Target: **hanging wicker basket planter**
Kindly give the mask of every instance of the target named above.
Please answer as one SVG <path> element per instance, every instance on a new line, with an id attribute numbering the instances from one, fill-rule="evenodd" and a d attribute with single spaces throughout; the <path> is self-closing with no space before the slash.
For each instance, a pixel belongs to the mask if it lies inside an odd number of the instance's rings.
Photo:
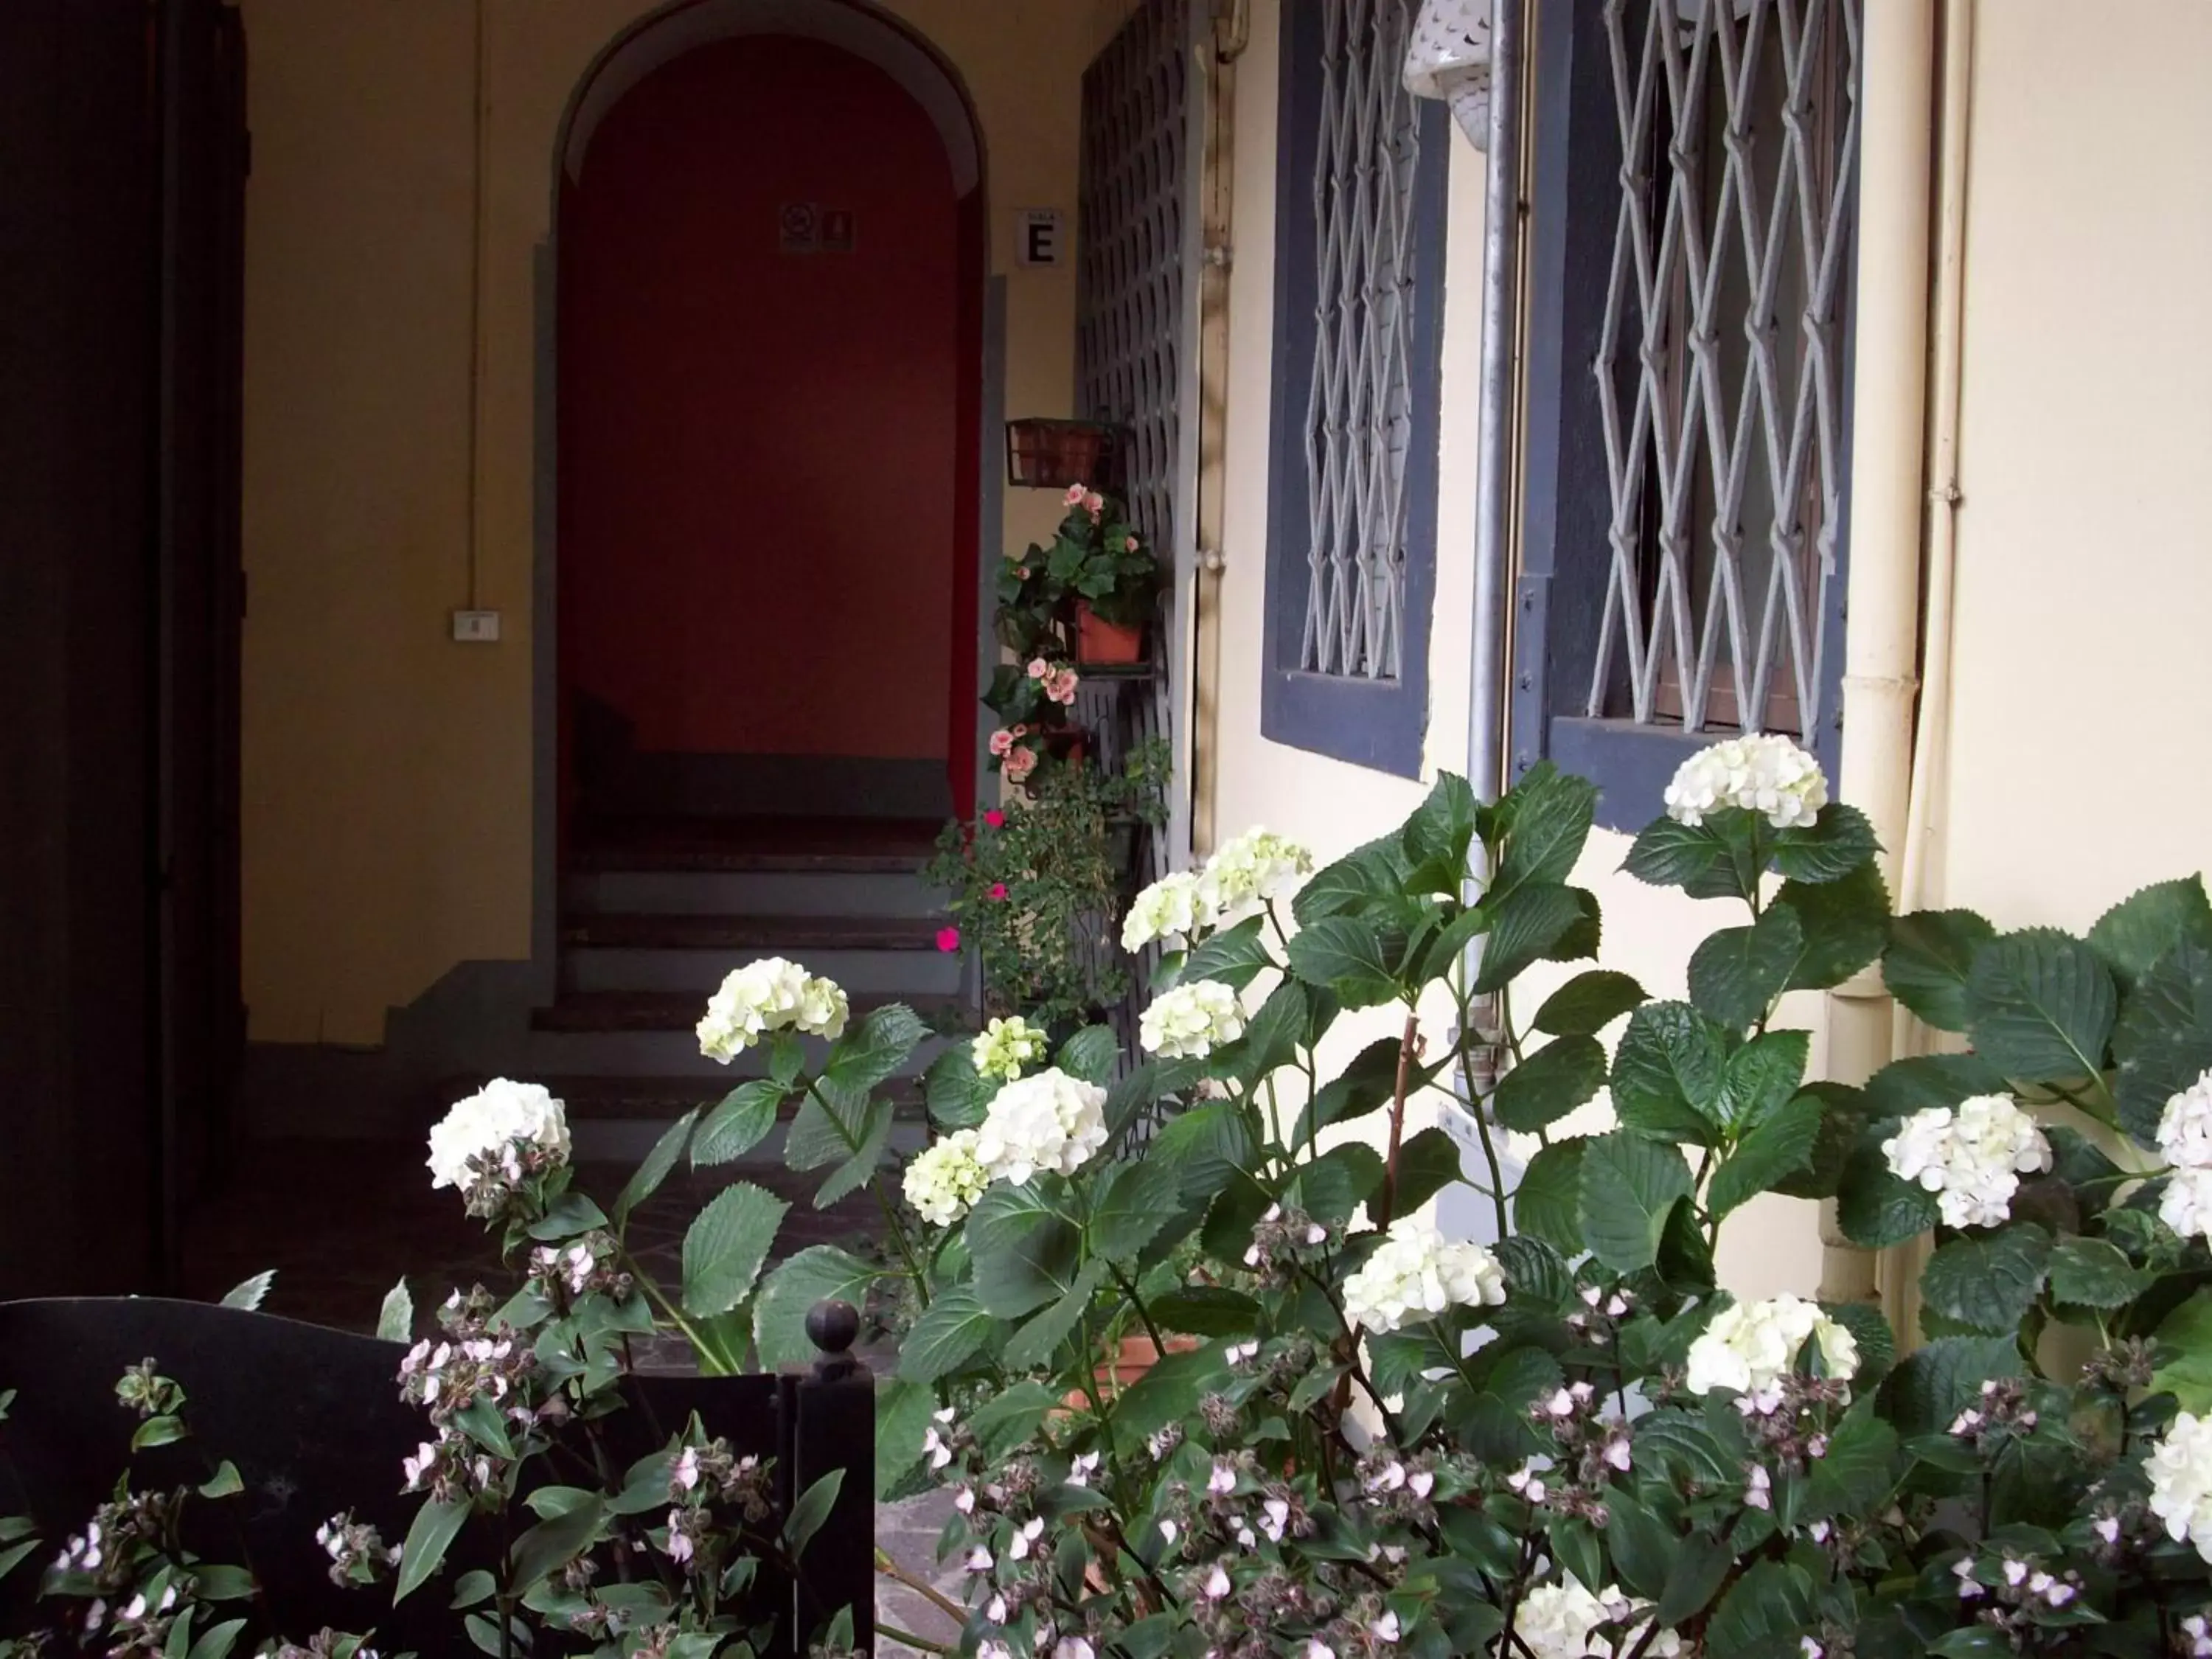
<path id="1" fill-rule="evenodd" d="M 1104 422 L 1033 417 L 1010 421 L 1006 424 L 1008 483 L 1015 487 L 1063 489 L 1079 483 L 1103 489 L 1117 483 L 1122 443 L 1121 428 Z"/>

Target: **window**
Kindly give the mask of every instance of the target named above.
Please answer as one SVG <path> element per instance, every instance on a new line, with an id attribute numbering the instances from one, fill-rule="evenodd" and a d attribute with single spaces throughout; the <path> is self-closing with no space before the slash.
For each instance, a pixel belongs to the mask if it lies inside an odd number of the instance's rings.
<path id="1" fill-rule="evenodd" d="M 1407 94 L 1401 79 L 1417 0 L 1284 0 L 1282 23 L 1267 651 L 1262 726 L 1269 738 L 1404 775 L 1418 775 L 1426 718 L 1428 631 L 1434 575 L 1437 414 L 1449 119 L 1442 106 Z"/>
<path id="2" fill-rule="evenodd" d="M 1686 753 L 1737 731 L 1779 731 L 1799 738 L 1832 769 L 1842 658 L 1850 283 L 1860 0 L 1542 0 L 1535 23 L 1528 405 L 1522 574 L 1516 597 L 1512 747 L 1518 770 L 1544 754 L 1601 782 L 1605 820 L 1626 827 L 1656 812 L 1660 789 Z"/>

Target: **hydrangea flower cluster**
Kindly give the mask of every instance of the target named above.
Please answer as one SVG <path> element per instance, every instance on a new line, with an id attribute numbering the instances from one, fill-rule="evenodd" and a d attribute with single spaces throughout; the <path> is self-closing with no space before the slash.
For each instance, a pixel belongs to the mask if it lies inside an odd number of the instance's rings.
<path id="1" fill-rule="evenodd" d="M 1969 1097 L 1954 1109 L 1930 1108 L 1912 1114 L 1881 1146 L 1888 1168 L 1895 1176 L 1938 1194 L 1942 1222 L 1954 1228 L 2000 1225 L 2006 1220 L 2021 1173 L 2048 1170 L 2053 1165 L 2051 1146 L 2033 1121 L 2007 1096 L 1988 1095 Z"/>
<path id="2" fill-rule="evenodd" d="M 732 972 L 713 994 L 696 1029 L 702 1053 L 725 1065 L 765 1035 L 787 1030 L 833 1041 L 842 1035 L 850 1015 L 846 993 L 829 978 L 810 975 L 802 966 L 781 957 L 762 958 Z"/>
<path id="3" fill-rule="evenodd" d="M 1155 941 L 1170 949 L 1181 949 L 1212 925 L 1210 911 L 1200 902 L 1199 874 L 1194 872 L 1176 872 L 1164 877 L 1141 890 L 1134 898 L 1125 918 L 1121 938 L 1124 949 L 1133 952 Z"/>
<path id="4" fill-rule="evenodd" d="M 1053 1067 L 1006 1085 L 991 1101 L 972 1152 L 989 1178 L 1022 1184 L 1041 1170 L 1071 1176 L 1104 1146 L 1107 1138 L 1104 1090 Z"/>
<path id="5" fill-rule="evenodd" d="M 1798 1356 L 1808 1340 L 1815 1341 L 1823 1368 L 1832 1376 L 1848 1378 L 1857 1368 L 1860 1354 L 1850 1330 L 1823 1312 L 1817 1304 L 1789 1294 L 1762 1300 L 1736 1304 L 1719 1312 L 1687 1350 L 1686 1387 L 1700 1395 L 1724 1387 L 1752 1401 L 1755 1409 L 1771 1410 L 1780 1402 L 1782 1380 L 1793 1371 Z"/>
<path id="6" fill-rule="evenodd" d="M 1316 867 L 1311 851 L 1287 838 L 1256 828 L 1222 845 L 1199 871 L 1174 872 L 1140 891 L 1126 916 L 1121 943 L 1132 952 L 1156 941 L 1170 949 L 1180 949 L 1215 928 L 1233 924 L 1257 913 L 1270 902 L 1292 895 Z"/>
<path id="7" fill-rule="evenodd" d="M 1212 915 L 1214 926 L 1227 926 L 1256 913 L 1269 902 L 1292 895 L 1314 870 L 1313 854 L 1302 845 L 1259 827 L 1220 846 L 1208 860 L 1200 875 L 1202 900 Z"/>
<path id="8" fill-rule="evenodd" d="M 456 1188 L 467 1194 L 489 1176 L 502 1176 L 511 1183 L 519 1183 L 526 1174 L 567 1164 L 570 1146 L 563 1103 L 542 1086 L 496 1078 L 478 1092 L 455 1103 L 429 1133 L 428 1165 L 433 1175 L 432 1188 Z"/>
<path id="9" fill-rule="evenodd" d="M 2183 1412 L 2177 1415 L 2165 1434 L 2145 1458 L 2144 1468 L 2151 1485 L 2149 1505 L 2175 1541 L 2188 1540 L 2205 1560 L 2212 1563 L 2212 1419 Z"/>
<path id="10" fill-rule="evenodd" d="M 1682 1644 L 1674 1632 L 1663 1629 L 1644 1640 L 1649 1618 L 1615 1640 L 1599 1637 L 1600 1626 L 1621 1624 L 1635 1616 L 1638 1607 L 1613 1584 L 1593 1593 L 1569 1573 L 1559 1584 L 1533 1587 L 1514 1613 L 1514 1649 L 1524 1644 L 1535 1659 L 1587 1659 L 1589 1655 L 1612 1651 L 1640 1652 L 1662 1659 L 1679 1654 Z"/>
<path id="11" fill-rule="evenodd" d="M 962 1129 L 933 1143 L 909 1162 L 902 1179 L 905 1199 L 926 1221 L 938 1227 L 950 1226 L 963 1217 L 981 1195 L 989 1178 L 977 1156 L 978 1133 L 972 1129 Z"/>
<path id="12" fill-rule="evenodd" d="M 1217 1047 L 1236 1041 L 1245 1030 L 1245 1016 L 1235 989 L 1223 981 L 1201 980 L 1177 985 L 1154 1000 L 1143 1012 L 1139 1024 L 1139 1043 L 1146 1051 L 1167 1058 L 1204 1058 Z"/>
<path id="13" fill-rule="evenodd" d="M 1437 1316 L 1455 1306 L 1475 1307 L 1502 1304 L 1506 1297 L 1505 1277 L 1498 1261 L 1486 1249 L 1470 1242 L 1447 1239 L 1427 1221 L 1407 1217 L 1393 1224 L 1382 1244 L 1344 1284 L 1345 1316 L 1352 1325 L 1378 1335 Z"/>
<path id="14" fill-rule="evenodd" d="M 1682 764 L 1662 795 L 1667 816 L 1686 826 L 1699 826 L 1711 812 L 1735 807 L 1762 816 L 1777 830 L 1809 826 L 1828 799 L 1826 781 L 1815 758 L 1785 736 L 1762 734 L 1727 740 L 1700 751 Z"/>
<path id="15" fill-rule="evenodd" d="M 1048 1036 L 1018 1015 L 1006 1018 L 994 1018 L 971 1043 L 970 1051 L 975 1071 L 980 1075 L 1013 1081 L 1030 1066 L 1044 1058 L 1048 1050 Z"/>
<path id="16" fill-rule="evenodd" d="M 2207 1070 L 2187 1088 L 2169 1098 L 2156 1130 L 2159 1147 L 2173 1170 L 2160 1199 L 2160 1218 L 2183 1237 L 2199 1236 L 2212 1237 L 2212 1070 Z"/>

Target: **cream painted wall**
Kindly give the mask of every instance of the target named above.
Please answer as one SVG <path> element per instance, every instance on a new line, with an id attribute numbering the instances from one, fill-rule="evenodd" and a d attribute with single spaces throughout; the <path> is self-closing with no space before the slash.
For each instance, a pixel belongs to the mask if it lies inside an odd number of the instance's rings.
<path id="1" fill-rule="evenodd" d="M 1235 140 L 1235 262 L 1230 289 L 1231 359 L 1224 505 L 1227 568 L 1221 580 L 1223 651 L 1212 734 L 1219 761 L 1217 822 L 1226 836 L 1257 823 L 1308 842 L 1324 860 L 1394 827 L 1417 805 L 1429 787 L 1268 741 L 1259 735 L 1265 608 L 1279 0 L 1253 0 L 1251 46 L 1239 65 Z M 1483 155 L 1455 131 L 1452 140 L 1437 526 L 1438 569 L 1431 635 L 1431 708 L 1424 775 L 1466 769 L 1481 320 L 1481 264 L 1486 167 Z M 1705 933 L 1732 921 L 1713 906 L 1648 888 L 1618 873 L 1628 839 L 1597 832 L 1576 878 L 1597 892 L 1606 910 L 1604 963 L 1635 975 L 1655 996 L 1682 995 L 1688 952 Z M 1745 1295 L 1814 1288 L 1820 1269 L 1815 1206 L 1769 1197 L 1733 1218 L 1723 1233 L 1720 1267 L 1727 1283 Z M 1397 1028 L 1395 1017 L 1382 1010 L 1340 1028 L 1337 1060 Z M 1818 1026 L 1820 1002 L 1795 997 L 1783 1012 L 1790 1023 Z M 1572 970 L 1531 976 L 1527 994 L 1535 999 Z M 1444 1012 L 1428 1006 L 1424 1022 L 1441 1032 Z M 1416 1128 L 1434 1121 L 1433 1104 L 1413 1116 Z M 1578 1128 L 1605 1121 L 1601 1102 Z"/>
<path id="2" fill-rule="evenodd" d="M 2212 8 L 2188 0 L 2107 0 L 2091 42 L 2052 82 L 2050 43 L 2081 15 L 2059 0 L 1993 0 L 1978 8 L 1968 204 L 1959 532 L 1950 738 L 1933 827 L 1939 849 L 1925 902 L 1972 906 L 2008 927 L 2042 921 L 2078 927 L 2142 882 L 2203 869 L 2212 856 L 2203 811 L 2212 738 L 2202 717 L 2206 641 L 2212 635 L 2212 539 L 2202 500 L 2212 439 L 2211 196 L 2203 178 L 2212 151 Z"/>
<path id="3" fill-rule="evenodd" d="M 531 927 L 532 573 L 535 556 L 536 257 L 547 239 L 556 134 L 567 100 L 594 57 L 650 0 L 487 0 L 483 271 L 472 292 L 471 6 L 459 0 L 245 0 L 256 157 L 248 203 L 245 557 L 252 594 L 245 653 L 245 989 L 256 1040 L 374 1044 L 389 1007 L 407 1003 L 462 960 L 526 957 Z M 1074 269 L 1021 270 L 1012 260 L 1015 210 L 1074 206 L 1079 72 L 1128 8 L 1125 0 L 894 0 L 964 77 L 985 132 L 996 268 L 1007 275 L 1006 408 L 1011 415 L 1067 413 L 1072 401 Z M 483 376 L 476 416 L 478 554 L 473 588 L 469 569 L 471 300 L 480 300 Z M 502 642 L 467 647 L 450 642 L 448 611 L 473 602 L 503 612 Z M 1009 495 L 1006 534 L 1018 544 L 1050 531 L 1051 503 Z"/>

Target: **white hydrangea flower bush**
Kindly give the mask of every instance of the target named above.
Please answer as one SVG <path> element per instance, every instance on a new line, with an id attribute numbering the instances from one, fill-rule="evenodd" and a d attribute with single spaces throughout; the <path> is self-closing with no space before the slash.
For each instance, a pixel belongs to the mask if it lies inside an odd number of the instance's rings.
<path id="1" fill-rule="evenodd" d="M 1826 782 L 1817 759 L 1784 736 L 1766 733 L 1729 740 L 1709 747 L 1682 763 L 1663 793 L 1668 816 L 1683 825 L 1699 827 L 1715 812 L 1733 809 L 1759 816 L 1778 830 L 1809 827 L 1829 801 Z"/>
<path id="2" fill-rule="evenodd" d="M 2144 1465 L 2149 1483 L 2148 1507 L 2173 1541 L 2188 1543 L 2206 1562 L 2212 1562 L 2212 1419 L 2180 1412 L 2148 1452 Z"/>
<path id="3" fill-rule="evenodd" d="M 1201 980 L 1177 984 L 1151 1001 L 1140 1017 L 1139 1045 L 1146 1051 L 1167 1058 L 1201 1059 L 1242 1036 L 1247 1022 L 1236 988 L 1219 981 Z"/>
<path id="4" fill-rule="evenodd" d="M 1127 910 L 1121 933 L 1124 949 L 1133 952 L 1154 944 L 1176 951 L 1262 912 L 1294 894 L 1315 867 L 1310 850 L 1288 838 L 1256 828 L 1224 843 L 1197 870 L 1172 872 L 1139 891 Z"/>
<path id="5" fill-rule="evenodd" d="M 1588 1659 L 1596 1655 L 1638 1651 L 1662 1659 L 1672 1659 L 1682 1650 L 1680 1636 L 1673 1630 L 1650 1631 L 1649 1608 L 1640 1608 L 1613 1584 L 1593 1593 L 1570 1573 L 1560 1583 L 1533 1588 L 1516 1612 L 1513 1627 L 1516 1651 L 1525 1644 L 1525 1659 Z M 1601 1636 L 1603 1627 L 1615 1628 L 1618 1636 Z"/>
<path id="6" fill-rule="evenodd" d="M 1004 1085 L 993 1097 L 975 1142 L 974 1156 L 992 1180 L 1024 1183 L 1042 1170 L 1064 1176 L 1073 1175 L 1100 1151 L 1107 1140 L 1104 1088 L 1070 1075 L 1055 1066 Z"/>
<path id="7" fill-rule="evenodd" d="M 1996 1227 L 2004 1224 L 2021 1174 L 2049 1170 L 2053 1161 L 2050 1143 L 2031 1117 L 2006 1095 L 1970 1097 L 1954 1108 L 1926 1108 L 1905 1119 L 1896 1134 L 1882 1142 L 1881 1150 L 1893 1174 L 1937 1195 L 1942 1218 L 1951 1227 Z"/>
<path id="8" fill-rule="evenodd" d="M 780 957 L 761 958 L 730 973 L 711 997 L 696 1030 L 702 1054 L 725 1065 L 765 1036 L 785 1031 L 834 1040 L 842 1035 L 849 1018 L 849 1001 L 843 989 L 826 978 L 809 975 L 801 965 Z"/>
<path id="9" fill-rule="evenodd" d="M 979 1135 L 974 1129 L 960 1129 L 920 1152 L 907 1167 L 903 1179 L 903 1195 L 924 1220 L 937 1227 L 948 1227 L 965 1215 L 982 1193 L 991 1178 L 978 1155 Z"/>
<path id="10" fill-rule="evenodd" d="M 1729 1306 L 1716 1315 L 1688 1349 L 1685 1385 L 1694 1395 L 1725 1389 L 1744 1398 L 1757 1412 L 1771 1412 L 1780 1403 L 1783 1382 L 1797 1370 L 1800 1355 L 1811 1342 L 1826 1375 L 1848 1381 L 1858 1369 L 1859 1351 L 1852 1333 L 1814 1303 L 1787 1294 Z"/>
<path id="11" fill-rule="evenodd" d="M 565 1165 L 571 1148 L 564 1105 L 541 1085 L 498 1079 L 455 1103 L 429 1132 L 428 1163 L 434 1188 L 456 1188 L 466 1193 L 487 1182 L 520 1183 L 527 1173 Z"/>
<path id="12" fill-rule="evenodd" d="M 970 1044 L 975 1070 L 981 1076 L 1011 1082 L 1045 1057 L 1050 1048 L 1047 1033 L 1031 1025 L 1022 1015 L 992 1018 Z"/>
<path id="13" fill-rule="evenodd" d="M 1401 1220 L 1394 1224 L 1364 1264 L 1345 1280 L 1343 1296 L 1346 1317 L 1355 1327 L 1382 1335 L 1457 1308 L 1476 1309 L 1500 1305 L 1506 1300 L 1505 1276 L 1495 1256 L 1477 1243 L 1446 1238 L 1432 1224 L 1419 1220 Z"/>
<path id="14" fill-rule="evenodd" d="M 901 1354 L 878 1398 L 886 1488 L 945 1487 L 969 1649 L 1005 1654 L 1496 1655 L 1498 1659 L 1735 1658 L 1741 1632 L 1784 1632 L 1794 1659 L 1864 1653 L 2062 1651 L 2091 1625 L 2149 1656 L 2212 1610 L 2212 904 L 2194 880 L 2146 889 L 2079 939 L 2045 927 L 2007 933 L 1962 910 L 1891 916 L 1873 830 L 1786 738 L 1726 738 L 1683 768 L 1626 863 L 1631 877 L 1715 903 L 1724 949 L 1686 941 L 1686 996 L 1656 999 L 1597 956 L 1597 901 L 1573 884 L 1596 808 L 1591 787 L 1540 763 L 1493 805 L 1447 776 L 1401 828 L 1328 863 L 1262 830 L 1139 892 L 1119 921 L 1129 950 L 1163 952 L 1128 1054 L 1109 1025 L 1005 1018 L 941 1043 L 922 1080 L 930 1135 L 902 1156 L 896 1099 L 933 1036 L 902 1009 L 854 1019 L 842 994 L 779 962 L 732 975 L 701 1034 L 766 1067 L 685 1121 L 609 1210 L 569 1200 L 570 1168 L 529 1133 L 453 1167 L 500 1171 L 485 1197 L 549 1309 L 625 1295 L 717 1369 L 803 1362 L 802 1310 L 829 1289 L 890 1326 Z M 724 1196 L 699 1250 L 740 1210 L 763 1217 L 726 1275 L 660 1286 L 625 1245 L 628 1218 L 676 1163 L 738 1166 L 781 1122 L 792 1167 L 819 1173 L 827 1202 L 873 1183 L 886 1219 L 879 1257 L 817 1244 L 765 1271 L 781 1200 Z M 1924 1241 L 1914 1346 L 1869 1305 L 1730 1294 L 1723 1242 L 1769 1195 L 1826 1203 L 1842 1235 L 1869 1250 Z M 1831 990 L 1877 972 L 1903 1008 L 1957 1039 L 1848 1088 L 1812 1074 L 1813 1044 L 1775 1018 L 1786 992 Z M 419 1480 L 464 1488 L 477 1474 L 430 1439 Z M 2061 1324 L 2079 1332 L 2087 1365 L 2057 1370 L 2041 1336 Z M 1464 1149 L 1434 1119 L 1447 1097 L 1473 1100 Z M 1571 1133 L 1602 1089 L 1615 1127 Z M 655 1552 L 705 1550 L 684 1518 Z"/>

